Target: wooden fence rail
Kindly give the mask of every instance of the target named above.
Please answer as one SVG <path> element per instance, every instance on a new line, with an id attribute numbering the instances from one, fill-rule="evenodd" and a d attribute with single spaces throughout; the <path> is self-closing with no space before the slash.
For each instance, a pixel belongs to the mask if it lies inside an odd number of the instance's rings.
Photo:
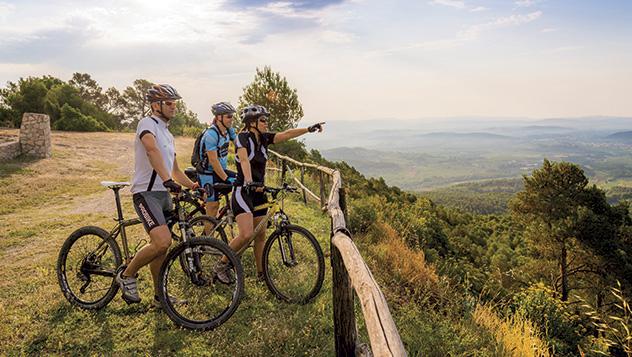
<path id="1" fill-rule="evenodd" d="M 337 356 L 354 356 L 364 353 L 358 340 L 354 308 L 354 290 L 359 299 L 370 342 L 372 354 L 376 356 L 405 356 L 406 352 L 388 307 L 386 300 L 369 269 L 351 238 L 345 222 L 346 208 L 346 197 L 339 171 L 327 167 L 300 162 L 270 150 L 281 162 L 282 179 L 288 171 L 304 191 L 304 199 L 307 203 L 307 194 L 319 202 L 322 208 L 325 197 L 325 174 L 331 177 L 332 186 L 328 198 L 324 204 L 331 219 L 331 256 L 333 291 L 335 344 Z M 319 170 L 319 197 L 305 186 L 303 171 L 307 168 Z M 301 168 L 301 179 L 296 178 L 289 167 L 288 162 Z"/>

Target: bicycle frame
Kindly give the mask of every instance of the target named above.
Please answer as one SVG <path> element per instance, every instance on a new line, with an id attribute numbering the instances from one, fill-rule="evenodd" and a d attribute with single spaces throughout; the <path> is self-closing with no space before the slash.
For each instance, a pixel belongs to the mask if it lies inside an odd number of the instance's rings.
<path id="1" fill-rule="evenodd" d="M 248 248 L 257 235 L 258 235 L 267 228 L 267 225 L 271 217 L 278 212 L 281 211 L 280 206 L 277 199 L 273 199 L 273 201 L 254 207 L 254 211 L 266 209 L 267 207 L 268 211 L 264 217 L 255 228 L 253 231 L 253 233 L 246 244 L 238 251 L 236 253 L 239 257 Z"/>
<path id="2" fill-rule="evenodd" d="M 116 226 L 109 233 L 108 238 L 115 241 L 119 234 L 121 235 L 121 241 L 123 249 L 123 254 L 125 265 L 130 262 L 132 257 L 130 253 L 127 236 L 125 228 L 142 223 L 139 218 L 128 219 L 124 219 L 123 215 L 121 202 L 119 192 L 121 188 L 113 188 L 117 210 Z M 181 204 L 182 199 L 174 198 L 175 210 L 177 213 L 177 219 L 175 222 L 179 227 L 181 236 L 183 241 L 186 241 L 188 236 L 187 234 L 188 224 L 186 217 L 186 213 Z M 114 276 L 116 272 L 90 271 L 90 273 L 107 276 Z M 99 244 L 95 250 L 95 252 L 100 250 L 106 243 L 106 241 L 104 241 Z M 172 238 L 177 241 L 177 239 L 172 232 Z"/>

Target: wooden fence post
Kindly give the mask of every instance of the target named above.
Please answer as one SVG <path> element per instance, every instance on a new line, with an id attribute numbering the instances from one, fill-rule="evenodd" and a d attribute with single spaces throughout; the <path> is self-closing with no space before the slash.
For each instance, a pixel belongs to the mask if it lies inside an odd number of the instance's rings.
<path id="1" fill-rule="evenodd" d="M 355 356 L 355 350 L 357 338 L 357 330 L 355 322 L 354 299 L 354 294 L 350 279 L 339 251 L 333 244 L 330 245 L 331 256 L 333 291 L 333 303 L 335 342 L 336 356 Z M 346 212 L 346 203 L 344 190 L 341 186 L 339 189 L 339 199 L 341 211 Z M 333 219 L 332 222 L 332 239 L 334 234 L 333 229 Z"/>
<path id="2" fill-rule="evenodd" d="M 304 186 L 305 185 L 304 178 L 305 169 L 304 166 L 301 166 L 301 182 Z M 303 196 L 304 204 L 307 205 L 307 195 L 305 189 L 303 189 L 302 192 L 303 192 Z"/>
<path id="3" fill-rule="evenodd" d="M 285 178 L 287 169 L 286 167 L 285 160 L 281 159 L 281 184 L 283 184 L 285 182 Z"/>
<path id="4" fill-rule="evenodd" d="M 325 188 L 323 176 L 323 172 L 319 170 L 318 172 L 319 174 L 320 192 L 320 196 L 321 208 L 325 206 Z"/>

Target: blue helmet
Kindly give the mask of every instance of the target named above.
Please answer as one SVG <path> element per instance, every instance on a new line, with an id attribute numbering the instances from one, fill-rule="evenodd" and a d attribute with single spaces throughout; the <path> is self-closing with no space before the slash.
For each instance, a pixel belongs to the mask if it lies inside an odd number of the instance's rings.
<path id="1" fill-rule="evenodd" d="M 213 115 L 218 116 L 216 115 L 233 114 L 237 111 L 235 109 L 230 103 L 226 102 L 220 102 L 213 105 L 212 106 L 212 111 Z"/>

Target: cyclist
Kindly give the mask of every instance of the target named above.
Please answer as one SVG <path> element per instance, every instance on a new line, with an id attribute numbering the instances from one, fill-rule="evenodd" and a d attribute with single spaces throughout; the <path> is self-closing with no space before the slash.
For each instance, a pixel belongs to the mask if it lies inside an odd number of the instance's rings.
<path id="1" fill-rule="evenodd" d="M 176 108 L 176 103 L 181 97 L 172 86 L 166 84 L 152 85 L 145 96 L 151 107 L 152 115 L 142 118 L 139 122 L 137 127 L 134 145 L 135 149 L 135 169 L 131 189 L 135 209 L 150 237 L 150 242 L 138 251 L 126 268 L 118 272 L 116 279 L 121 288 L 123 299 L 129 303 L 140 303 L 136 279 L 137 271 L 142 267 L 149 264 L 154 284 L 154 302 L 158 302 L 159 276 L 160 268 L 171 242 L 171 234 L 167 225 L 164 212 L 172 211 L 172 202 L 169 193 L 175 194 L 181 191 L 181 184 L 192 189 L 199 188 L 198 184 L 191 181 L 179 168 L 176 159 L 174 138 L 168 129 L 168 123 L 174 116 Z"/>
<path id="2" fill-rule="evenodd" d="M 229 142 L 235 140 L 236 136 L 234 128 L 232 128 L 233 116 L 236 111 L 230 103 L 224 102 L 220 102 L 212 105 L 212 112 L 214 116 L 213 123 L 204 133 L 201 143 L 203 150 L 200 150 L 201 160 L 201 164 L 202 172 L 198 171 L 198 178 L 200 186 L 204 188 L 207 194 L 206 199 L 206 214 L 215 217 L 217 213 L 219 205 L 219 195 L 213 190 L 213 183 L 234 183 L 237 173 L 227 170 L 227 161 Z"/>
<path id="3" fill-rule="evenodd" d="M 238 236 L 230 242 L 230 246 L 234 251 L 238 251 L 249 242 L 254 230 L 267 213 L 267 209 L 254 211 L 254 207 L 267 202 L 267 198 L 261 187 L 255 187 L 255 183 L 259 185 L 264 184 L 266 164 L 268 158 L 267 149 L 269 145 L 286 141 L 309 132 L 322 131 L 324 123 L 318 123 L 306 128 L 289 129 L 279 133 L 268 132 L 268 119 L 270 115 L 265 107 L 258 105 L 249 105 L 242 110 L 240 114 L 244 127 L 239 134 L 235 143 L 236 148 L 237 176 L 231 200 L 231 205 L 239 230 Z M 254 252 L 258 279 L 263 280 L 263 266 L 262 262 L 265 240 L 265 231 L 261 232 L 254 240 Z M 223 257 L 222 261 L 214 266 L 214 271 L 219 281 L 226 284 L 232 282 L 232 277 L 228 268 L 227 258 Z"/>

